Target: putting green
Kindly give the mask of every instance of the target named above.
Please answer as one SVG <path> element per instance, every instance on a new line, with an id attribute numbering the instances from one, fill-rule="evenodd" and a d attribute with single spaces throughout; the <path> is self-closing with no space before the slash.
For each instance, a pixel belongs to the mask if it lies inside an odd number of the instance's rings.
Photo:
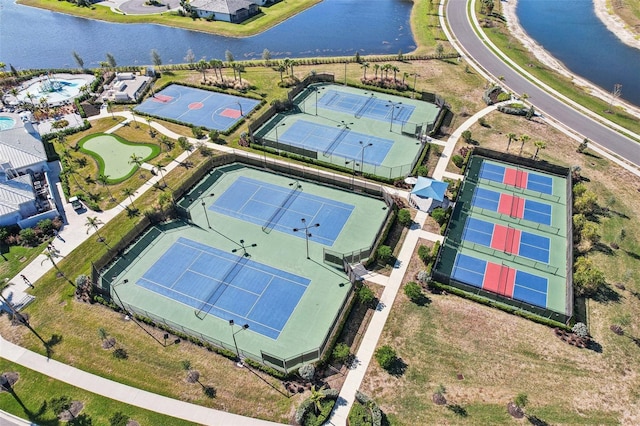
<path id="1" fill-rule="evenodd" d="M 95 158 L 98 163 L 100 174 L 108 177 L 108 183 L 114 183 L 119 182 L 127 178 L 133 174 L 138 167 L 136 164 L 131 164 L 130 161 L 133 155 L 140 157 L 142 161 L 146 161 L 158 155 L 161 149 L 157 146 L 152 144 L 130 142 L 119 136 L 111 134 L 97 133 L 84 138 L 79 142 L 80 150 Z"/>

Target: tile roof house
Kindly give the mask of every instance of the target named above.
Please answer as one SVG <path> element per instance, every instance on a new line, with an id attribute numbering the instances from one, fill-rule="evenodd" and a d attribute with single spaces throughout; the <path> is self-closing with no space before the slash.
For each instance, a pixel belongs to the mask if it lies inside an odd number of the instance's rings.
<path id="1" fill-rule="evenodd" d="M 39 220 L 56 217 L 58 214 L 48 188 L 48 178 L 45 173 L 49 170 L 47 163 L 47 156 L 39 134 L 27 117 L 21 117 L 16 114 L 2 117 L 14 120 L 14 126 L 0 131 L 0 226 L 17 225 L 23 228 L 34 226 Z"/>
<path id="2" fill-rule="evenodd" d="M 260 12 L 260 8 L 256 2 L 245 0 L 192 0 L 189 4 L 191 8 L 200 18 L 211 19 L 234 23 L 239 23 Z"/>

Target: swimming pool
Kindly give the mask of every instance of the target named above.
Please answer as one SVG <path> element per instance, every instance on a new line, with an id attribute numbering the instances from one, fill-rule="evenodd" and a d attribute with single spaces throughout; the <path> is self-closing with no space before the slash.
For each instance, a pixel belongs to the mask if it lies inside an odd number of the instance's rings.
<path id="1" fill-rule="evenodd" d="M 15 125 L 15 120 L 12 118 L 4 116 L 0 116 L 0 131 L 7 130 L 13 128 Z"/>
<path id="2" fill-rule="evenodd" d="M 46 98 L 46 102 L 51 106 L 54 106 L 63 104 L 79 95 L 82 87 L 89 83 L 85 80 L 80 78 L 74 79 L 67 79 L 56 76 L 49 78 L 39 78 L 20 91 L 17 97 L 19 101 L 36 104 L 41 103 L 42 98 Z"/>

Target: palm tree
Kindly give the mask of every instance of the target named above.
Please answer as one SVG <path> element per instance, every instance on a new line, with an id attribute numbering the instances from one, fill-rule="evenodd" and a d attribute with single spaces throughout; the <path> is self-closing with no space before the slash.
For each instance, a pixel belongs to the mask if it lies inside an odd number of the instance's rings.
<path id="1" fill-rule="evenodd" d="M 363 78 L 366 79 L 366 74 L 367 68 L 369 68 L 370 64 L 368 62 L 363 62 L 361 65 L 362 70 L 363 68 Z"/>
<path id="2" fill-rule="evenodd" d="M 109 179 L 109 175 L 100 174 L 98 177 L 97 181 L 103 185 L 106 188 L 110 198 L 110 201 L 115 201 L 115 199 L 108 186 Z"/>
<path id="3" fill-rule="evenodd" d="M 203 78 L 203 82 L 206 82 L 206 71 L 208 66 L 208 62 L 204 59 L 201 59 L 196 65 L 197 68 L 202 72 Z"/>
<path id="4" fill-rule="evenodd" d="M 394 65 L 390 65 L 390 70 L 393 71 L 394 79 L 394 83 L 397 79 L 397 72 L 399 72 L 400 71 L 398 67 Z"/>
<path id="5" fill-rule="evenodd" d="M 513 143 L 511 142 L 517 138 L 517 136 L 515 133 L 511 132 L 507 134 L 508 141 L 508 145 L 507 146 L 506 151 L 509 151 L 510 144 Z"/>
<path id="6" fill-rule="evenodd" d="M 289 72 L 289 69 L 291 65 L 291 59 L 287 57 L 282 62 L 283 66 L 284 65 L 286 73 L 287 72 Z"/>
<path id="7" fill-rule="evenodd" d="M 107 247 L 109 247 L 104 238 L 99 234 L 98 230 L 99 226 L 105 224 L 96 216 L 92 217 L 87 217 L 86 220 L 85 225 L 87 228 L 87 235 L 92 227 L 95 231 L 99 242 L 103 242 Z"/>
<path id="8" fill-rule="evenodd" d="M 148 124 L 149 128 L 149 132 L 152 132 L 153 130 L 151 124 L 152 120 L 151 117 L 146 117 L 146 120 Z"/>
<path id="9" fill-rule="evenodd" d="M 113 108 L 113 102 L 109 100 L 107 100 L 107 111 L 111 113 L 112 119 L 116 120 L 115 119 Z"/>
<path id="10" fill-rule="evenodd" d="M 41 266 L 46 260 L 50 261 L 55 269 L 60 273 L 61 273 L 61 271 L 56 263 L 54 259 L 58 256 L 55 252 L 46 250 L 42 253 L 45 257 L 45 259 L 41 262 Z"/>
<path id="11" fill-rule="evenodd" d="M 242 80 L 241 73 L 245 71 L 245 69 L 244 65 L 240 64 L 235 64 L 236 66 L 237 71 L 240 84 L 242 84 Z"/>
<path id="12" fill-rule="evenodd" d="M 278 66 L 278 70 L 280 74 L 280 77 L 282 83 L 283 81 L 283 74 L 286 69 L 284 65 L 283 64 L 279 64 Z"/>
<path id="13" fill-rule="evenodd" d="M 542 150 L 546 149 L 546 142 L 538 140 L 534 142 L 534 146 L 536 147 L 536 150 L 533 157 L 534 161 L 536 159 L 539 152 L 539 150 L 544 149 Z"/>
<path id="14" fill-rule="evenodd" d="M 143 162 L 143 158 L 139 156 L 134 153 L 135 154 L 131 154 L 129 161 L 129 164 L 136 165 L 134 166 L 139 167 L 141 166 Z"/>
<path id="15" fill-rule="evenodd" d="M 402 82 L 403 86 L 405 83 L 405 79 L 411 75 L 412 74 L 407 73 L 409 72 L 404 72 L 403 75 Z"/>
<path id="16" fill-rule="evenodd" d="M 322 393 L 322 388 L 318 389 L 317 390 L 314 384 L 311 389 L 311 395 L 309 399 L 313 405 L 316 416 L 317 415 L 321 412 L 322 408 L 322 402 L 325 398 L 325 396 L 323 392 Z"/>
<path id="17" fill-rule="evenodd" d="M 159 164 L 154 167 L 157 172 L 159 172 L 165 188 L 168 186 L 164 177 L 164 176 L 163 172 L 166 171 L 166 168 L 160 164 Z"/>
<path id="18" fill-rule="evenodd" d="M 139 128 L 138 124 L 136 120 L 134 109 L 134 107 L 133 106 L 129 106 L 128 108 L 132 116 L 132 120 L 133 118 L 135 128 Z"/>
<path id="19" fill-rule="evenodd" d="M 173 145 L 170 139 L 170 138 L 165 135 L 161 135 L 159 139 L 161 146 L 164 145 L 167 147 L 167 151 L 168 153 L 171 149 Z"/>
<path id="20" fill-rule="evenodd" d="M 375 77 L 377 79 L 378 70 L 380 69 L 380 65 L 378 64 L 374 64 Z"/>
<path id="21" fill-rule="evenodd" d="M 123 195 L 124 195 L 127 197 L 129 197 L 131 204 L 135 210 L 135 206 L 133 200 L 133 195 L 135 194 L 135 190 L 131 188 L 126 188 L 122 190 Z M 127 206 L 127 210 L 129 210 Z"/>
<path id="22" fill-rule="evenodd" d="M 522 154 L 523 148 L 526 142 L 528 142 L 530 139 L 531 138 L 527 135 L 525 134 L 520 136 L 521 145 L 519 153 L 520 156 Z"/>

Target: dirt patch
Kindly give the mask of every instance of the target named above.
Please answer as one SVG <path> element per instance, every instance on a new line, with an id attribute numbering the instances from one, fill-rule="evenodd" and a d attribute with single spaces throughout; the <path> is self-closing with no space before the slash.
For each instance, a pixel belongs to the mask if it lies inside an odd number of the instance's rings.
<path id="1" fill-rule="evenodd" d="M 59 420 L 64 421 L 70 421 L 76 418 L 80 414 L 84 407 L 83 403 L 79 401 L 72 401 L 70 406 L 68 410 L 63 411 L 58 417 Z"/>
<path id="2" fill-rule="evenodd" d="M 8 391 L 13 388 L 15 384 L 19 379 L 19 373 L 15 372 L 7 372 L 0 375 L 0 393 L 3 392 Z"/>

